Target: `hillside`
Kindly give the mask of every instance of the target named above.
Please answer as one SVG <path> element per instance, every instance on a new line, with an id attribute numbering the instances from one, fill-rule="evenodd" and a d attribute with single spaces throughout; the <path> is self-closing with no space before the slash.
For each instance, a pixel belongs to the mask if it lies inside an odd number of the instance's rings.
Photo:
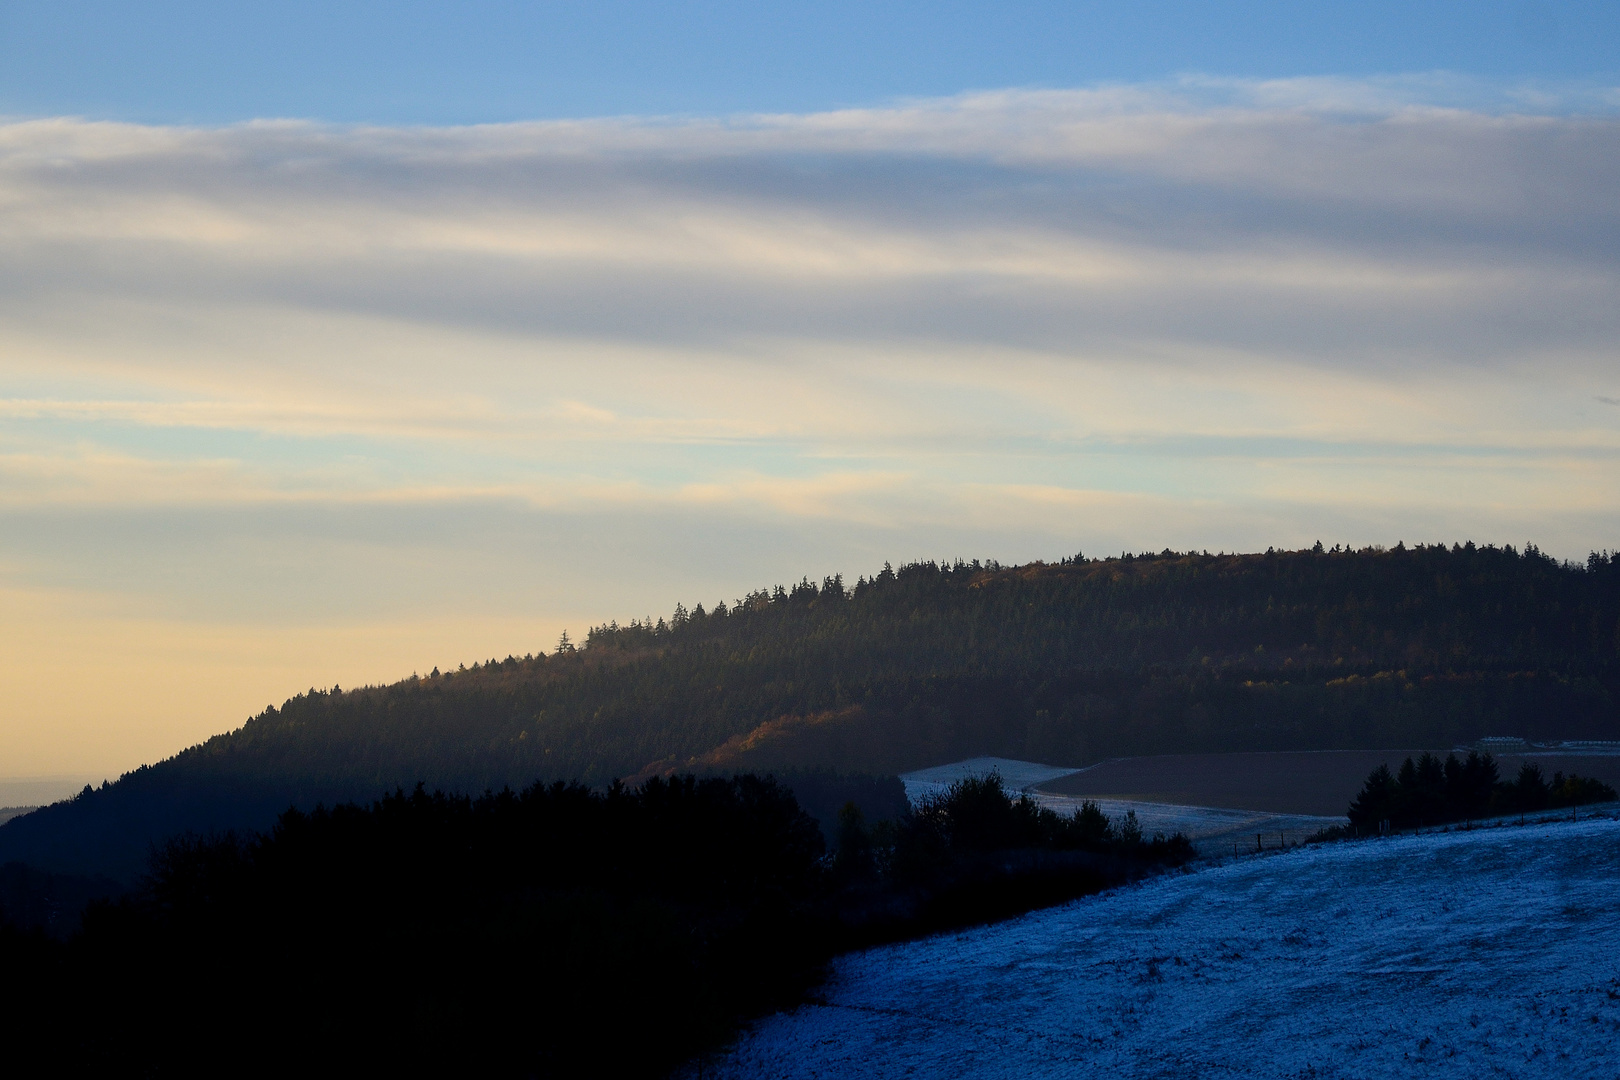
<path id="1" fill-rule="evenodd" d="M 836 962 L 821 1002 L 764 1021 L 730 1052 L 679 1074 L 687 1077 L 874 1078 L 945 1075 L 976 1079 L 1072 1076 L 1423 1077 L 1611 1078 L 1620 1044 L 1620 998 L 1613 958 L 1620 945 L 1620 901 L 1612 885 L 1620 868 L 1620 824 L 1611 805 L 1604 816 L 1317 846 L 1162 878 L 996 925 L 851 955 Z"/>
<path id="2" fill-rule="evenodd" d="M 266 826 L 286 806 L 375 796 L 400 784 L 470 791 L 576 777 L 594 785 L 681 769 L 703 772 L 819 766 L 870 773 L 893 772 L 983 754 L 1078 765 L 1113 756 L 1178 752 L 1442 747 L 1496 732 L 1535 738 L 1620 738 L 1620 558 L 1594 554 L 1585 565 L 1561 564 L 1537 552 L 1469 545 L 1228 555 L 1170 553 L 1019 566 L 917 563 L 846 586 L 839 578 L 752 594 L 728 606 L 680 608 L 669 620 L 592 628 L 581 648 L 486 663 L 376 688 L 311 690 L 229 732 L 75 799 L 0 825 L 0 856 L 60 870 L 133 872 L 153 840 L 183 829 Z"/>

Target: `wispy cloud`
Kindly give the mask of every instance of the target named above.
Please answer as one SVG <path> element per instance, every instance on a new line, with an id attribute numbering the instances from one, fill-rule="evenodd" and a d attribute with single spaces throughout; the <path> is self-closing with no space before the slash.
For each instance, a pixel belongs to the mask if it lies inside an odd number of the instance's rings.
<path id="1" fill-rule="evenodd" d="M 1620 423 L 1611 407 L 1620 331 L 1620 98 L 1611 86 L 1503 86 L 1429 76 L 1365 80 L 1200 80 L 1067 91 L 1000 91 L 811 115 L 628 119 L 436 129 L 260 122 L 221 128 L 155 128 L 60 119 L 0 125 L 0 502 L 33 520 L 18 573 L 69 573 L 43 537 L 72 531 L 85 513 L 238 513 L 259 506 L 315 523 L 334 504 L 456 516 L 476 504 L 580 522 L 608 520 L 645 553 L 680 519 L 724 551 L 800 535 L 851 558 L 896 544 L 923 555 L 943 536 L 991 549 L 1182 543 L 1267 546 L 1334 526 L 1342 540 L 1470 533 L 1523 542 L 1525 529 L 1564 554 L 1609 545 L 1620 520 Z"/>

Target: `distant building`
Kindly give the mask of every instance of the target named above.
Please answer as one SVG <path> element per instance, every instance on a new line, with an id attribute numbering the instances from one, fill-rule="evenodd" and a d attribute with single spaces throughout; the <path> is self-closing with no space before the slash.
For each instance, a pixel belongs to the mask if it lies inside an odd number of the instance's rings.
<path id="1" fill-rule="evenodd" d="M 1522 752 L 1528 749 L 1529 745 L 1523 738 L 1515 737 L 1498 736 L 1481 738 L 1475 745 L 1476 749 L 1483 753 L 1497 754 Z"/>
<path id="2" fill-rule="evenodd" d="M 1620 755 L 1620 741 L 1608 741 L 1578 740 L 1576 741 L 1566 741 L 1551 745 L 1549 748 L 1565 753 L 1605 755 Z"/>

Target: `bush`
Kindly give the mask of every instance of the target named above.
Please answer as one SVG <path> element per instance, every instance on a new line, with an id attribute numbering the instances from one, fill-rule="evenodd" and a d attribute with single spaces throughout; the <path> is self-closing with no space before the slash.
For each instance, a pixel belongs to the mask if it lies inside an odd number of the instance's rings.
<path id="1" fill-rule="evenodd" d="M 1014 797 L 994 772 L 988 776 L 960 779 L 944 791 L 923 799 L 911 816 L 880 825 L 859 840 L 847 839 L 842 843 L 871 851 L 864 882 L 848 873 L 835 904 L 841 932 L 861 944 L 994 919 L 1081 896 L 1160 868 L 1183 864 L 1195 855 L 1189 841 L 1181 834 L 1144 841 L 1133 812 L 1116 828 L 1095 802 L 1085 801 L 1073 815 L 1064 816 L 1022 795 Z"/>

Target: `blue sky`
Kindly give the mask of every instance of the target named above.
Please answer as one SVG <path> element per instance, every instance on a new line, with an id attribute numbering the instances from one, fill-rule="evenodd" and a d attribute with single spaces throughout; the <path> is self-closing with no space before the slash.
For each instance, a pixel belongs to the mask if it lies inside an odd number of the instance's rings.
<path id="1" fill-rule="evenodd" d="M 174 752 L 310 685 L 357 685 L 553 645 L 559 631 L 733 599 L 757 588 L 919 558 L 1053 559 L 1083 552 L 1454 541 L 1535 544 L 1562 558 L 1620 545 L 1620 99 L 1615 4 L 686 5 L 0 4 L 0 647 L 11 677 L 0 707 L 2 770 L 81 783 Z"/>
<path id="2" fill-rule="evenodd" d="M 1579 0 L 1504 0 L 1332 3 L 1272 0 L 1097 2 L 828 2 L 796 4 L 614 0 L 592 3 L 393 2 L 130 2 L 126 0 L 8 0 L 0 5 L 0 112 L 16 115 L 74 115 L 152 123 L 220 123 L 270 116 L 388 124 L 456 124 L 623 114 L 708 114 L 765 111 L 806 112 L 1003 87 L 1072 87 L 1097 83 L 1154 81 L 1188 73 L 1253 79 L 1450 72 L 1495 83 L 1612 81 L 1620 66 L 1620 4 Z"/>

